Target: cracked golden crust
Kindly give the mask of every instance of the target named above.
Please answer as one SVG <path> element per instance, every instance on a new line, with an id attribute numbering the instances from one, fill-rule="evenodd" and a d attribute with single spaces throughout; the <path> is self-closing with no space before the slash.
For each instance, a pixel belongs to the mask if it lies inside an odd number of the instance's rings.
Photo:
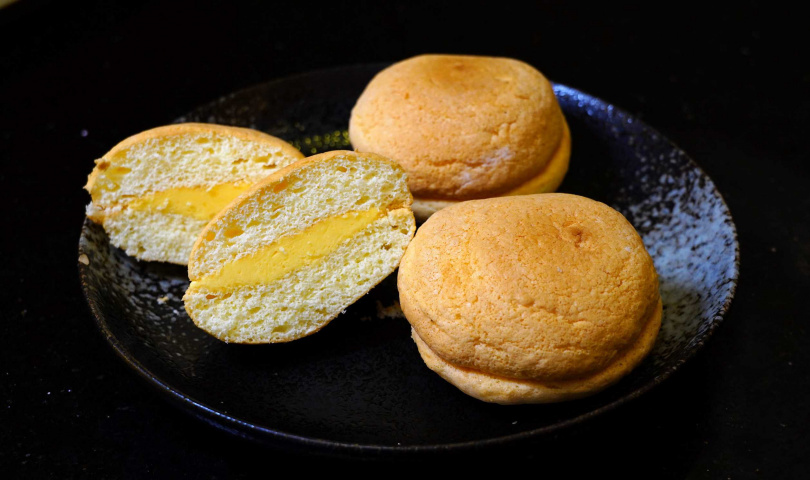
<path id="1" fill-rule="evenodd" d="M 657 277 L 652 261 L 636 231 L 622 215 L 606 205 L 583 197 L 565 194 L 540 194 L 463 202 L 435 213 L 417 232 L 400 265 L 398 281 L 402 309 L 415 331 L 437 356 L 453 366 L 507 379 L 548 383 L 578 381 L 610 370 L 617 380 L 636 365 L 618 361 L 632 349 L 647 353 L 656 335 L 639 344 L 660 306 Z"/>
<path id="2" fill-rule="evenodd" d="M 409 174 L 409 186 L 414 196 L 437 200 L 461 200 L 499 195 L 519 187 L 526 179 L 538 176 L 550 161 L 565 135 L 565 120 L 550 83 L 542 74 L 528 64 L 508 58 L 440 55 L 421 55 L 395 64 L 379 73 L 367 86 L 352 111 L 349 128 L 351 142 L 356 150 L 378 153 L 398 161 Z"/>
<path id="3" fill-rule="evenodd" d="M 554 192 L 562 182 L 568 169 L 571 146 L 570 134 L 567 124 L 564 124 L 564 136 L 558 148 L 545 168 L 536 176 L 523 183 L 516 188 L 502 194 L 501 196 L 521 195 Z M 414 197 L 413 211 L 417 221 L 423 222 L 438 210 L 458 203 L 464 200 L 446 200 Z"/>
<path id="4" fill-rule="evenodd" d="M 609 367 L 591 376 L 563 381 L 538 381 L 507 378 L 453 365 L 440 357 L 412 330 L 412 335 L 421 356 L 429 368 L 465 393 L 485 402 L 502 404 L 549 403 L 575 399 L 591 395 L 600 391 L 615 383 L 640 363 L 647 355 L 654 345 L 661 324 L 662 312 L 662 303 L 659 298 L 657 307 L 635 343 L 624 351 Z"/>

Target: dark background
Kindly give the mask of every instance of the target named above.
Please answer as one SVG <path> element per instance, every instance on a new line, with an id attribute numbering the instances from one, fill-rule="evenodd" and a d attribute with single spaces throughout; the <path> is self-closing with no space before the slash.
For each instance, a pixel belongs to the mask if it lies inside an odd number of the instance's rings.
<path id="1" fill-rule="evenodd" d="M 489 464 L 505 475 L 526 469 L 537 476 L 593 476 L 607 474 L 651 478 L 808 478 L 810 389 L 808 313 L 803 303 L 810 285 L 810 205 L 807 138 L 810 125 L 810 69 L 807 28 L 801 14 L 777 2 L 732 2 L 710 5 L 653 2 L 647 7 L 612 1 L 599 6 L 569 2 L 510 3 L 379 2 L 357 3 L 164 1 L 121 2 L 21 0 L 0 12 L 0 205 L 4 205 L 0 241 L 0 471 L 12 478 L 210 478 L 270 476 L 279 468 L 391 472 L 432 472 L 432 466 L 444 464 L 457 474 Z M 736 220 L 741 246 L 741 278 L 731 311 L 702 351 L 663 384 L 621 408 L 553 437 L 469 455 L 432 456 L 368 463 L 279 452 L 231 436 L 203 424 L 170 405 L 116 357 L 96 329 L 82 295 L 76 269 L 77 242 L 88 196 L 81 188 L 96 159 L 124 137 L 168 122 L 201 104 L 238 89 L 294 73 L 346 64 L 399 60 L 427 52 L 509 56 L 531 63 L 552 79 L 600 97 L 640 117 L 692 155 L 716 183 Z"/>

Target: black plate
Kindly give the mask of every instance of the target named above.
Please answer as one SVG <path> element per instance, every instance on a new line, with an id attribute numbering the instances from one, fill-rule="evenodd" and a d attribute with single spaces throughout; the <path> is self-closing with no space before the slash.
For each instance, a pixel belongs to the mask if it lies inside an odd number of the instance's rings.
<path id="1" fill-rule="evenodd" d="M 190 413 L 230 432 L 270 444 L 339 453 L 400 453 L 461 449 L 501 444 L 547 433 L 571 426 L 629 401 L 665 379 L 700 348 L 721 320 L 732 299 L 738 273 L 738 243 L 729 210 L 711 181 L 687 155 L 650 127 L 610 104 L 561 84 L 554 88 L 572 129 L 573 151 L 570 170 L 560 190 L 601 200 L 622 212 L 640 232 L 659 270 L 664 308 L 663 326 L 652 354 L 618 384 L 590 398 L 554 405 L 501 406 L 483 403 L 466 396 L 427 369 L 419 357 L 405 319 L 396 315 L 397 286 L 393 275 L 315 335 L 288 344 L 253 346 L 224 344 L 197 329 L 185 313 L 181 299 L 188 282 L 184 268 L 165 264 L 138 262 L 111 246 L 102 228 L 85 221 L 79 244 L 79 268 L 84 292 L 100 330 L 117 353 L 142 376 Z M 251 127 L 291 141 L 307 154 L 349 147 L 346 130 L 351 107 L 370 78 L 385 65 L 363 65 L 305 74 L 246 89 L 196 110 L 178 121 L 199 121 Z"/>

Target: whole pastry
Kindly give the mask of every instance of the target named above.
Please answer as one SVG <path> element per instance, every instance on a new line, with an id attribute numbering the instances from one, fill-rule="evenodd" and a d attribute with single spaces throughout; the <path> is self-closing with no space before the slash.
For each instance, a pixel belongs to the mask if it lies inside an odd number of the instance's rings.
<path id="1" fill-rule="evenodd" d="M 538 70 L 523 62 L 508 58 L 448 55 L 422 55 L 396 63 L 377 74 L 362 93 L 352 111 L 349 126 L 350 141 L 356 150 L 382 154 L 400 163 L 409 175 L 409 186 L 415 198 L 414 211 L 418 219 L 424 220 L 437 210 L 463 200 L 554 191 L 562 181 L 567 170 L 570 153 L 570 137 L 569 130 L 550 83 Z"/>
<path id="2" fill-rule="evenodd" d="M 400 265 L 398 279 L 401 306 L 412 327 L 412 335 L 427 366 L 467 394 L 484 401 L 505 404 L 554 402 L 587 396 L 608 387 L 630 372 L 651 351 L 661 324 L 662 306 L 654 264 L 635 229 L 620 213 L 602 203 L 579 196 L 555 193 L 467 201 L 439 211 L 423 224 L 408 247 Z"/>

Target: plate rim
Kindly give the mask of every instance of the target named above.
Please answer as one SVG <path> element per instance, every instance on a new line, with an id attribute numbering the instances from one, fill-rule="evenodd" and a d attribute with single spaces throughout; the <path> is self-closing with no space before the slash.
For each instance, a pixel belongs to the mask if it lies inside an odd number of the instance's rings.
<path id="1" fill-rule="evenodd" d="M 561 90 L 612 109 L 612 114 L 632 120 L 636 125 L 650 133 L 658 135 L 659 139 L 681 153 L 687 164 L 701 174 L 720 201 L 729 221 L 734 250 L 733 274 L 729 279 L 730 288 L 724 303 L 713 317 L 711 323 L 697 339 L 693 348 L 651 380 L 627 394 L 611 402 L 568 419 L 538 428 L 512 434 L 470 441 L 419 445 L 383 445 L 367 443 L 351 443 L 299 435 L 258 425 L 221 411 L 183 393 L 165 382 L 142 364 L 126 349 L 108 327 L 104 314 L 92 298 L 87 278 L 89 265 L 78 262 L 79 278 L 83 294 L 99 331 L 117 355 L 146 382 L 166 396 L 173 405 L 185 413 L 221 430 L 262 443 L 284 448 L 289 446 L 310 447 L 327 454 L 389 454 L 400 455 L 472 450 L 511 444 L 560 431 L 617 408 L 640 397 L 666 380 L 685 363 L 701 351 L 728 314 L 736 293 L 740 271 L 740 248 L 736 224 L 726 201 L 712 179 L 693 158 L 670 139 L 642 120 L 610 102 L 568 85 L 552 82 L 556 93 Z M 256 89 L 270 87 L 274 84 L 305 77 L 358 69 L 383 68 L 391 62 L 376 63 L 358 63 L 301 72 L 255 84 L 224 95 L 195 109 L 211 106 L 225 99 L 234 97 Z M 80 233 L 78 255 L 82 256 L 85 233 L 92 221 L 85 217 Z M 190 114 L 193 110 L 180 117 Z"/>

